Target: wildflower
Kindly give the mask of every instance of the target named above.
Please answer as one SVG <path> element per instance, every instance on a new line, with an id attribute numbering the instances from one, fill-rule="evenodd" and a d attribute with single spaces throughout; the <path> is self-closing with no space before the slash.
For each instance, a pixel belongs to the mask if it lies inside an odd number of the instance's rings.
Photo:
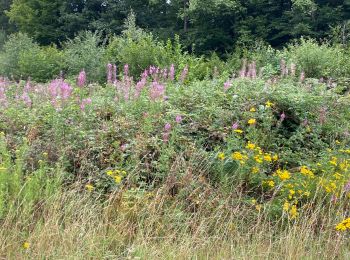
<path id="1" fill-rule="evenodd" d="M 239 129 L 235 129 L 234 131 L 235 133 L 242 134 L 243 132 L 243 130 Z"/>
<path id="2" fill-rule="evenodd" d="M 175 121 L 177 122 L 175 123 L 179 123 L 178 124 L 182 122 L 182 116 L 181 115 L 177 115 Z"/>
<path id="3" fill-rule="evenodd" d="M 91 104 L 92 102 L 91 98 L 87 98 L 85 99 L 84 99 L 81 101 L 80 108 L 82 111 L 85 110 L 85 107 L 87 104 Z"/>
<path id="4" fill-rule="evenodd" d="M 275 104 L 271 103 L 273 102 L 267 101 L 265 104 L 267 108 L 269 108 L 273 106 Z"/>
<path id="5" fill-rule="evenodd" d="M 239 161 L 243 164 L 244 162 L 244 160 L 248 159 L 246 158 L 248 157 L 239 152 L 234 152 L 232 155 L 232 159 Z"/>
<path id="6" fill-rule="evenodd" d="M 253 106 L 250 110 L 250 112 L 256 112 L 256 108 L 254 107 Z"/>
<path id="7" fill-rule="evenodd" d="M 149 95 L 151 100 L 154 101 L 164 99 L 165 95 L 165 89 L 164 85 L 159 84 L 158 82 L 154 81 L 152 84 Z"/>
<path id="8" fill-rule="evenodd" d="M 288 211 L 290 206 L 290 203 L 286 201 L 283 206 L 283 210 L 286 211 Z"/>
<path id="9" fill-rule="evenodd" d="M 275 182 L 272 180 L 271 180 L 267 182 L 268 186 L 272 188 L 275 186 Z"/>
<path id="10" fill-rule="evenodd" d="M 114 176 L 115 183 L 117 184 L 121 183 L 122 179 L 122 177 L 118 175 Z"/>
<path id="11" fill-rule="evenodd" d="M 113 176 L 113 174 L 114 174 L 112 170 L 109 170 L 105 173 L 109 176 Z"/>
<path id="12" fill-rule="evenodd" d="M 265 154 L 264 156 L 264 160 L 268 162 L 272 162 L 272 158 L 270 154 Z"/>
<path id="13" fill-rule="evenodd" d="M 25 250 L 29 249 L 30 247 L 30 243 L 28 242 L 24 242 L 22 246 Z"/>
<path id="14" fill-rule="evenodd" d="M 110 84 L 112 84 L 112 70 L 113 68 L 112 64 L 108 64 L 107 67 L 107 82 Z"/>
<path id="15" fill-rule="evenodd" d="M 280 170 L 280 169 L 276 171 L 277 176 L 283 181 L 286 180 L 290 179 L 290 173 L 286 170 Z"/>
<path id="16" fill-rule="evenodd" d="M 85 188 L 90 192 L 92 192 L 94 190 L 94 186 L 90 184 L 85 185 Z"/>
<path id="17" fill-rule="evenodd" d="M 302 166 L 300 169 L 300 173 L 307 176 L 311 178 L 314 178 L 315 177 L 313 172 L 305 166 Z"/>
<path id="18" fill-rule="evenodd" d="M 256 162 L 260 164 L 263 163 L 263 160 L 261 156 L 257 155 L 254 157 L 254 158 Z"/>
<path id="19" fill-rule="evenodd" d="M 169 72 L 169 80 L 174 81 L 175 77 L 175 69 L 174 64 L 171 64 L 171 66 Z"/>
<path id="20" fill-rule="evenodd" d="M 225 154 L 223 153 L 219 153 L 218 155 L 218 159 L 223 161 L 224 159 L 225 161 Z"/>
<path id="21" fill-rule="evenodd" d="M 345 230 L 350 229 L 350 218 L 348 218 L 342 221 L 338 224 L 336 225 L 335 229 L 338 231 L 347 231 Z"/>
<path id="22" fill-rule="evenodd" d="M 296 205 L 293 205 L 290 210 L 289 213 L 290 217 L 293 219 L 295 219 L 296 218 L 298 214 L 297 207 Z"/>
<path id="23" fill-rule="evenodd" d="M 280 115 L 280 121 L 283 122 L 285 120 L 286 116 L 284 112 Z"/>
<path id="24" fill-rule="evenodd" d="M 183 83 L 185 80 L 188 74 L 188 65 L 186 65 L 185 68 L 184 68 L 180 78 L 180 81 Z"/>
<path id="25" fill-rule="evenodd" d="M 256 210 L 259 211 L 261 210 L 262 206 L 258 204 L 258 205 L 255 206 Z"/>
<path id="26" fill-rule="evenodd" d="M 251 202 L 254 206 L 257 202 L 255 199 L 252 199 Z"/>
<path id="27" fill-rule="evenodd" d="M 239 126 L 238 122 L 235 122 L 232 126 L 232 128 L 233 130 L 237 130 Z"/>
<path id="28" fill-rule="evenodd" d="M 77 80 L 77 86 L 81 88 L 85 86 L 86 82 L 86 73 L 83 69 L 79 74 Z"/>
<path id="29" fill-rule="evenodd" d="M 337 166 L 337 158 L 336 157 L 332 157 L 330 161 L 328 162 L 332 165 Z"/>
<path id="30" fill-rule="evenodd" d="M 246 148 L 250 150 L 254 150 L 256 147 L 256 145 L 250 142 L 249 141 L 246 147 Z"/>
<path id="31" fill-rule="evenodd" d="M 259 168 L 257 167 L 253 167 L 251 172 L 254 174 L 255 174 L 259 172 Z"/>
<path id="32" fill-rule="evenodd" d="M 230 80 L 229 80 L 225 82 L 224 85 L 224 91 L 226 92 L 232 85 Z"/>
<path id="33" fill-rule="evenodd" d="M 164 127 L 165 132 L 169 132 L 171 129 L 171 124 L 170 123 L 166 123 Z"/>
<path id="34" fill-rule="evenodd" d="M 278 159 L 278 155 L 277 154 L 273 156 L 272 159 L 273 161 L 277 161 Z"/>
<path id="35" fill-rule="evenodd" d="M 256 119 L 252 119 L 254 118 L 250 119 L 249 118 L 248 123 L 249 125 L 253 125 L 256 124 Z"/>

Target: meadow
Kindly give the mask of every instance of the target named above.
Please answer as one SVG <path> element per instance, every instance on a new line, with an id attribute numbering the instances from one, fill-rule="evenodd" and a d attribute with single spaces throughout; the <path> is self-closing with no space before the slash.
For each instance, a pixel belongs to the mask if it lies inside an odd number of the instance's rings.
<path id="1" fill-rule="evenodd" d="M 178 41 L 159 42 L 139 29 L 131 27 L 122 35 L 110 40 L 108 45 L 101 45 L 98 34 L 86 33 L 66 43 L 62 50 L 54 46 L 41 47 L 22 33 L 9 37 L 0 54 L 1 71 L 0 89 L 0 258 L 9 259 L 310 259 L 346 259 L 350 258 L 349 241 L 350 217 L 349 209 L 350 189 L 350 105 L 348 79 L 350 69 L 349 52 L 346 47 L 303 38 L 279 51 L 258 42 L 252 49 L 238 50 L 222 60 L 214 54 L 210 57 L 198 57 L 184 51 Z"/>

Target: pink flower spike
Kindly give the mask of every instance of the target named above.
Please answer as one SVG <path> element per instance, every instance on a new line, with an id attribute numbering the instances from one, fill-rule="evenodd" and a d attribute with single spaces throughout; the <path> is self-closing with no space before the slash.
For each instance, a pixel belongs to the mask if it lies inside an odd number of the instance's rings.
<path id="1" fill-rule="evenodd" d="M 234 130 L 238 129 L 239 125 L 238 121 L 237 123 L 236 121 L 232 126 L 233 131 Z"/>
<path id="2" fill-rule="evenodd" d="M 177 118 L 175 120 L 177 124 L 178 122 L 178 124 L 182 122 L 182 117 L 183 116 L 179 115 L 175 117 Z"/>
<path id="3" fill-rule="evenodd" d="M 171 126 L 172 127 L 170 123 L 166 123 L 166 124 L 164 128 L 165 132 L 169 132 L 171 130 Z"/>
<path id="4" fill-rule="evenodd" d="M 85 86 L 86 82 L 86 73 L 83 69 L 79 74 L 78 78 L 77 79 L 77 86 L 81 88 Z"/>

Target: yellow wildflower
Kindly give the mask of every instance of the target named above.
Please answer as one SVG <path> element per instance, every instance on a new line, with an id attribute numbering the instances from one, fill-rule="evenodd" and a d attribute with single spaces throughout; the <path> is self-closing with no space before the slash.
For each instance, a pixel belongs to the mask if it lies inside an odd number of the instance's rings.
<path id="1" fill-rule="evenodd" d="M 254 206 L 257 202 L 255 199 L 252 199 L 251 202 Z"/>
<path id="2" fill-rule="evenodd" d="M 117 184 L 121 183 L 122 179 L 122 177 L 118 175 L 114 176 L 115 183 Z"/>
<path id="3" fill-rule="evenodd" d="M 315 177 L 313 172 L 305 166 L 302 166 L 300 169 L 300 173 L 302 173 L 302 174 L 307 176 L 311 178 L 314 178 Z"/>
<path id="4" fill-rule="evenodd" d="M 23 248 L 27 250 L 28 249 L 30 248 L 30 243 L 28 242 L 24 242 L 22 246 Z"/>
<path id="5" fill-rule="evenodd" d="M 94 186 L 90 184 L 87 184 L 86 186 L 85 184 L 85 188 L 90 192 L 94 190 Z"/>
<path id="6" fill-rule="evenodd" d="M 243 130 L 239 129 L 235 129 L 234 131 L 235 133 L 242 134 L 243 132 Z"/>
<path id="7" fill-rule="evenodd" d="M 265 103 L 266 107 L 270 108 L 271 107 L 274 105 L 272 102 L 268 101 Z"/>
<path id="8" fill-rule="evenodd" d="M 109 176 L 112 176 L 114 174 L 112 170 L 109 170 L 105 173 Z"/>
<path id="9" fill-rule="evenodd" d="M 265 154 L 264 156 L 264 160 L 268 162 L 271 162 L 272 160 L 272 158 L 270 154 Z"/>
<path id="10" fill-rule="evenodd" d="M 279 159 L 277 154 L 275 154 L 272 158 L 273 161 L 277 161 Z"/>
<path id="11" fill-rule="evenodd" d="M 336 157 L 332 157 L 330 161 L 328 162 L 332 165 L 337 166 L 337 158 Z"/>
<path id="12" fill-rule="evenodd" d="M 282 170 L 284 171 L 280 170 L 277 170 L 276 173 L 277 175 L 282 181 L 290 179 L 290 173 L 286 170 Z"/>
<path id="13" fill-rule="evenodd" d="M 290 203 L 286 201 L 283 206 L 283 210 L 286 211 L 288 211 L 290 206 Z"/>
<path id="14" fill-rule="evenodd" d="M 248 120 L 248 124 L 251 125 L 257 124 L 256 123 L 256 119 L 252 118 Z"/>
<path id="15" fill-rule="evenodd" d="M 290 216 L 292 219 L 296 218 L 298 214 L 297 207 L 296 205 L 293 205 L 290 210 L 289 212 Z"/>
<path id="16" fill-rule="evenodd" d="M 259 211 L 261 210 L 262 206 L 258 204 L 258 205 L 255 206 L 256 210 Z"/>
<path id="17" fill-rule="evenodd" d="M 275 186 L 275 182 L 272 180 L 271 180 L 267 182 L 268 186 L 273 188 Z"/>
<path id="18" fill-rule="evenodd" d="M 259 168 L 257 167 L 253 167 L 252 169 L 252 173 L 255 174 L 259 172 Z"/>
<path id="19" fill-rule="evenodd" d="M 254 157 L 254 158 L 256 162 L 261 164 L 262 162 L 263 164 L 263 160 L 261 156 L 257 155 Z"/>
<path id="20" fill-rule="evenodd" d="M 223 161 L 224 159 L 225 161 L 225 154 L 221 152 L 221 153 L 218 154 L 218 159 Z"/>
<path id="21" fill-rule="evenodd" d="M 254 150 L 256 147 L 256 145 L 250 142 L 248 142 L 248 145 L 247 143 L 246 148 L 250 150 Z"/>
<path id="22" fill-rule="evenodd" d="M 253 106 L 250 110 L 250 112 L 256 112 L 255 106 L 254 108 Z"/>

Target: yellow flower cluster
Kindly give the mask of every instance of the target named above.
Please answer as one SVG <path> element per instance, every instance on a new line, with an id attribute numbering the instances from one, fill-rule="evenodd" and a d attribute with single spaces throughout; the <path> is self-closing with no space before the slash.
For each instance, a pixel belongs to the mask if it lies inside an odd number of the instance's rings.
<path id="1" fill-rule="evenodd" d="M 348 218 L 344 220 L 343 221 L 336 225 L 335 229 L 338 231 L 346 231 L 348 228 L 350 231 L 350 218 Z"/>
<path id="2" fill-rule="evenodd" d="M 295 219 L 298 215 L 299 214 L 298 211 L 297 206 L 295 204 L 291 205 L 288 201 L 286 201 L 283 206 L 283 211 L 288 213 L 288 214 L 291 219 Z"/>
<path id="3" fill-rule="evenodd" d="M 282 181 L 283 181 L 287 180 L 291 178 L 291 175 L 289 171 L 285 170 L 278 169 L 275 173 L 274 176 L 278 176 L 281 180 Z"/>
<path id="4" fill-rule="evenodd" d="M 109 176 L 113 178 L 116 184 L 120 184 L 123 179 L 127 174 L 126 171 L 116 170 L 112 171 L 114 170 L 109 170 L 105 173 Z"/>

